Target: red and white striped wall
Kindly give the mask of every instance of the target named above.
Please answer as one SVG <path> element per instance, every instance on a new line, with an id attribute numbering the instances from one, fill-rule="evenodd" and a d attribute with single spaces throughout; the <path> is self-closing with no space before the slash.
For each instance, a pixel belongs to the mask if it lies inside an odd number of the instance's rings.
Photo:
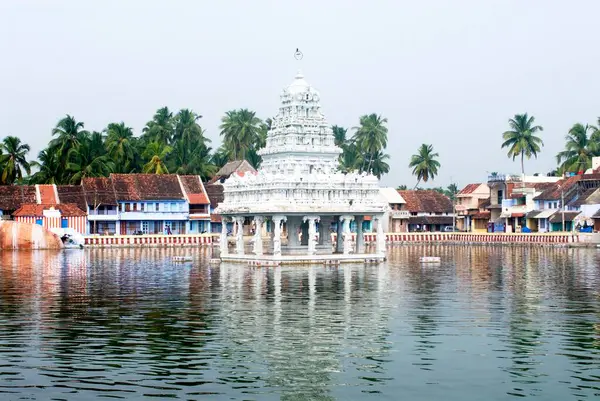
<path id="1" fill-rule="evenodd" d="M 42 226 L 47 229 L 57 228 L 61 228 L 62 224 L 62 217 L 45 217 L 23 216 L 19 216 L 15 217 L 15 221 L 23 223 L 36 224 L 36 221 L 40 219 L 42 220 Z M 77 216 L 73 217 L 67 217 L 68 227 L 73 229 L 78 232 L 82 234 L 86 234 L 87 224 L 87 220 L 86 216 Z"/>

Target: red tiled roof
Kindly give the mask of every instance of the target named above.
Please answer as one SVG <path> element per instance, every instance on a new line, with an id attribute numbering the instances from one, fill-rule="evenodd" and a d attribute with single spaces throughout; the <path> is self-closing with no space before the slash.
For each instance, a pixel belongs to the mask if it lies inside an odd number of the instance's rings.
<path id="1" fill-rule="evenodd" d="M 414 212 L 445 213 L 452 213 L 453 209 L 452 202 L 448 197 L 434 190 L 399 190 L 399 192 L 406 202 L 405 207 L 407 211 Z"/>
<path id="2" fill-rule="evenodd" d="M 110 176 L 117 200 L 166 200 L 185 199 L 177 175 L 173 174 L 111 174 Z"/>
<path id="3" fill-rule="evenodd" d="M 104 205 L 117 205 L 117 201 L 114 189 L 113 188 L 111 180 L 107 177 L 89 177 L 82 180 L 82 184 L 86 201 L 88 205 L 93 208 L 101 204 Z"/>
<path id="4" fill-rule="evenodd" d="M 582 176 L 573 176 L 554 183 L 548 184 L 542 193 L 534 198 L 536 200 L 549 200 L 560 199 L 562 191 L 566 192 L 574 186 L 580 180 Z"/>
<path id="5" fill-rule="evenodd" d="M 217 207 L 219 203 L 223 202 L 224 200 L 223 186 L 220 184 L 208 184 L 205 186 L 211 206 L 213 209 Z"/>
<path id="6" fill-rule="evenodd" d="M 82 210 L 87 210 L 87 205 L 84 190 L 82 185 L 57 185 L 56 190 L 58 194 L 58 199 L 59 203 L 74 203 Z"/>
<path id="7" fill-rule="evenodd" d="M 194 175 L 183 175 L 179 177 L 186 195 L 190 204 L 209 204 L 210 202 L 205 190 L 204 186 L 202 183 L 200 176 Z"/>
<path id="8" fill-rule="evenodd" d="M 39 191 L 40 197 L 39 203 L 44 204 L 54 204 L 58 203 L 55 192 L 54 185 L 39 185 L 37 186 Z"/>
<path id="9" fill-rule="evenodd" d="M 473 193 L 481 184 L 479 183 L 473 183 L 465 186 L 457 195 L 465 195 Z"/>
<path id="10" fill-rule="evenodd" d="M 63 217 L 69 217 L 86 216 L 86 213 L 82 210 L 75 204 L 69 203 L 64 204 L 24 204 L 12 214 L 17 217 L 22 216 L 30 216 L 39 217 L 43 216 L 43 211 L 52 208 L 56 209 L 60 211 Z"/>
<path id="11" fill-rule="evenodd" d="M 17 185 L 0 185 L 0 210 L 7 211 L 13 211 L 19 208 L 23 203 L 37 203 L 35 186 Z"/>

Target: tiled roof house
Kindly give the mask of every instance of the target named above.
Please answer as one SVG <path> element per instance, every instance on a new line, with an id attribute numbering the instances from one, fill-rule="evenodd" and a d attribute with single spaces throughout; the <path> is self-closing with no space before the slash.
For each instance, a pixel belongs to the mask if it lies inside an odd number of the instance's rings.
<path id="1" fill-rule="evenodd" d="M 453 207 L 452 202 L 448 197 L 443 194 L 433 190 L 400 190 L 399 193 L 405 201 L 403 208 L 410 213 L 408 224 L 409 231 L 416 231 L 420 230 L 433 231 L 442 231 L 445 227 L 452 226 L 453 222 Z"/>

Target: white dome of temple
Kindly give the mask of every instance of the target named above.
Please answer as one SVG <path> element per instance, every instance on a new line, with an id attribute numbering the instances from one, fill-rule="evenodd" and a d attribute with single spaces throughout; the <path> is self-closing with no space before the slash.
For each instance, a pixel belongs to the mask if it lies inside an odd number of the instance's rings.
<path id="1" fill-rule="evenodd" d="M 344 224 L 345 230 L 349 230 L 349 222 L 355 219 L 360 222 L 366 215 L 377 219 L 382 218 L 386 205 L 379 196 L 379 181 L 375 176 L 364 173 L 343 173 L 339 171 L 339 156 L 343 151 L 335 145 L 335 139 L 331 126 L 321 109 L 319 92 L 307 82 L 299 72 L 293 81 L 281 94 L 281 104 L 267 135 L 266 146 L 258 152 L 263 160 L 257 174 L 232 175 L 224 184 L 224 201 L 219 204 L 217 211 L 225 220 L 232 219 L 238 224 L 242 224 L 246 217 L 253 217 L 260 227 L 266 219 L 272 219 L 277 228 L 285 220 L 288 233 L 307 228 L 323 230 L 320 237 L 326 241 L 332 221 Z M 289 237 L 287 247 L 292 250 L 302 246 L 293 235 Z M 276 243 L 280 233 L 275 232 L 274 254 L 281 255 L 281 247 Z M 316 244 L 309 241 L 307 245 L 309 254 L 315 254 Z M 238 237 L 237 251 L 243 253 L 243 238 Z M 226 233 L 221 245 L 222 252 L 226 252 Z M 346 239 L 344 253 L 350 253 Z M 308 241 L 306 237 L 312 237 L 307 230 L 303 242 Z M 254 252 L 262 255 L 262 247 Z M 327 248 L 327 242 L 318 244 Z M 378 242 L 379 253 L 383 244 Z"/>

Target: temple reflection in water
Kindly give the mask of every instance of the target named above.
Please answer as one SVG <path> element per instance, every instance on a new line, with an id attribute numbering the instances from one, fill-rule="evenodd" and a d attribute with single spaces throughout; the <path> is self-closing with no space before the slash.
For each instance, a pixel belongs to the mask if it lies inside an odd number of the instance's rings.
<path id="1" fill-rule="evenodd" d="M 92 398 L 109 394 L 134 399 L 145 396 L 189 398 L 227 396 L 233 399 L 353 399 L 404 394 L 411 399 L 476 399 L 485 388 L 486 394 L 524 396 L 548 394 L 564 399 L 590 397 L 598 392 L 600 360 L 600 313 L 598 256 L 595 251 L 545 248 L 453 247 L 431 245 L 389 248 L 387 265 L 373 266 L 251 268 L 237 265 L 208 266 L 209 251 L 198 249 L 191 264 L 173 264 L 172 257 L 184 251 L 176 249 L 127 249 L 55 252 L 6 252 L 0 254 L 0 355 L 2 359 L 0 399 L 5 392 L 35 399 L 64 398 L 75 392 Z M 443 261 L 439 267 L 420 265 L 419 256 L 437 254 Z"/>

